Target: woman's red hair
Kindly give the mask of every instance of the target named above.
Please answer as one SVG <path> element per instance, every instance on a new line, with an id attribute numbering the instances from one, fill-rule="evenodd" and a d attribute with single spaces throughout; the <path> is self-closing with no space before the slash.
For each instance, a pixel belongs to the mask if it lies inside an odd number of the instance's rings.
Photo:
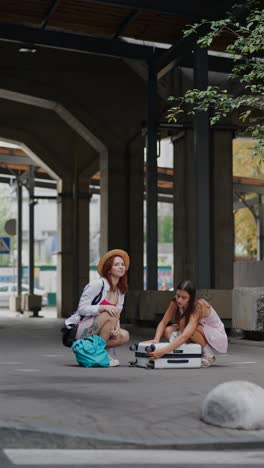
<path id="1" fill-rule="evenodd" d="M 111 273 L 110 273 L 116 256 L 111 256 L 113 257 L 108 258 L 105 262 L 102 269 L 102 276 L 107 279 L 111 287 L 113 290 L 113 286 L 111 277 Z M 128 284 L 127 273 L 125 273 L 119 280 L 117 287 L 120 291 L 122 294 L 126 294 L 128 290 Z"/>

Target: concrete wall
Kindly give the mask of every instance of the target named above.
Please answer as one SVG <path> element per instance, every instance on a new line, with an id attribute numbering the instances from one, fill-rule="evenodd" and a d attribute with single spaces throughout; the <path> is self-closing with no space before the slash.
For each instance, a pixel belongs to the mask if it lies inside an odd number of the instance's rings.
<path id="1" fill-rule="evenodd" d="M 234 287 L 264 287 L 264 261 L 236 261 L 234 264 Z"/>
<path id="2" fill-rule="evenodd" d="M 175 291 L 129 291 L 126 298 L 125 306 L 122 317 L 123 321 L 138 321 L 142 320 L 147 321 L 154 321 L 158 322 L 168 307 L 170 302 L 175 295 Z M 206 299 L 215 309 L 221 318 L 225 320 L 231 320 L 232 316 L 232 290 L 197 290 L 197 297 Z"/>
<path id="3" fill-rule="evenodd" d="M 233 319 L 232 324 L 233 328 L 238 328 L 247 331 L 264 331 L 264 287 L 260 288 L 250 288 L 242 287 L 234 289 L 233 294 Z"/>

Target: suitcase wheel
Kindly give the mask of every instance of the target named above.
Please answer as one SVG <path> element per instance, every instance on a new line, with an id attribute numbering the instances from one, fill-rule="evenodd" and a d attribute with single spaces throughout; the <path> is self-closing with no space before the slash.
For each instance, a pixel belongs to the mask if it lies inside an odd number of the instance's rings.
<path id="1" fill-rule="evenodd" d="M 129 349 L 132 351 L 137 351 L 138 347 L 138 344 L 136 343 L 131 345 L 130 344 Z"/>
<path id="2" fill-rule="evenodd" d="M 137 362 L 137 358 L 135 361 L 129 361 L 129 365 L 132 367 L 136 366 Z"/>
<path id="3" fill-rule="evenodd" d="M 150 369 L 154 369 L 154 361 L 149 361 L 147 365 L 147 368 Z"/>
<path id="4" fill-rule="evenodd" d="M 151 344 L 147 346 L 146 345 L 145 351 L 148 353 L 153 351 L 157 348 L 155 348 L 155 344 L 151 343 L 153 344 Z"/>

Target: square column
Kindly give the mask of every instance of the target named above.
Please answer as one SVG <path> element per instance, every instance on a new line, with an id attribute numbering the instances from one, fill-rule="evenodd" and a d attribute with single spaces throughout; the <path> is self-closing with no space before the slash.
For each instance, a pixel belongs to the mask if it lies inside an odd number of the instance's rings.
<path id="1" fill-rule="evenodd" d="M 74 181 L 69 180 L 65 180 L 60 183 L 59 191 L 60 195 L 58 201 L 58 241 L 57 264 L 57 306 L 59 316 L 67 317 L 76 310 L 83 287 L 89 282 L 89 204 L 90 198 L 88 181 L 80 181 L 78 177 L 75 177 Z"/>
<path id="2" fill-rule="evenodd" d="M 185 130 L 176 137 L 173 142 L 174 146 L 174 185 L 173 189 L 174 197 L 174 202 L 173 206 L 174 212 L 173 218 L 174 218 L 174 282 L 175 287 L 179 282 L 185 278 L 195 281 L 195 189 L 194 179 L 193 175 L 194 171 L 193 148 L 193 130 Z"/>
<path id="3" fill-rule="evenodd" d="M 195 191 L 196 217 L 193 228 L 195 232 L 196 254 L 195 267 L 196 287 L 200 289 L 212 288 L 211 251 L 211 209 L 210 205 L 211 197 L 210 176 L 211 178 L 210 143 L 209 121 L 208 112 L 200 111 L 196 111 L 194 118 L 194 175 Z M 201 90 L 205 90 L 208 85 L 208 56 L 207 49 L 199 47 L 196 43 L 194 50 L 194 88 Z"/>
<path id="4" fill-rule="evenodd" d="M 140 136 L 126 146 L 128 147 L 109 150 L 108 154 L 101 155 L 100 161 L 101 183 L 101 256 L 107 251 L 112 249 L 119 248 L 127 251 L 130 256 L 131 263 L 129 271 L 129 289 L 142 289 L 143 285 L 143 251 L 144 247 L 143 228 L 143 208 L 144 186 L 144 145 Z"/>
<path id="5" fill-rule="evenodd" d="M 213 152 L 212 177 L 212 235 L 212 265 L 213 287 L 217 289 L 233 289 L 233 283 L 234 242 L 233 201 L 232 148 L 233 133 L 232 130 L 212 130 L 212 148 Z"/>
<path id="6" fill-rule="evenodd" d="M 59 317 L 68 317 L 74 310 L 74 282 L 73 249 L 73 209 L 72 186 L 72 181 L 68 180 L 59 182 L 58 187 L 59 198 L 58 199 L 57 213 L 58 227 L 58 240 L 57 263 L 57 308 Z"/>
<path id="7" fill-rule="evenodd" d="M 210 288 L 221 289 L 231 289 L 233 285 L 233 262 L 234 242 L 233 209 L 232 152 L 232 130 L 212 130 L 211 134 L 210 171 L 210 178 L 208 182 L 210 186 L 210 211 L 207 215 L 210 220 L 210 244 L 209 257 L 211 276 Z M 197 286 L 197 271 L 195 267 L 197 261 L 197 244 L 195 224 L 199 219 L 198 207 L 196 201 L 197 194 L 194 173 L 195 162 L 193 156 L 193 130 L 186 130 L 174 140 L 174 284 L 185 278 L 192 279 Z M 201 221 L 200 230 L 203 226 Z M 203 241 L 206 242 L 206 235 Z M 201 289 L 208 289 L 207 286 Z"/>
<path id="8" fill-rule="evenodd" d="M 89 271 L 90 261 L 90 241 L 89 243 L 90 235 L 90 205 L 91 195 L 89 189 L 89 179 L 79 179 L 78 206 L 78 235 L 77 239 L 78 255 L 78 301 L 85 285 L 89 282 L 89 277 L 90 269 Z"/>

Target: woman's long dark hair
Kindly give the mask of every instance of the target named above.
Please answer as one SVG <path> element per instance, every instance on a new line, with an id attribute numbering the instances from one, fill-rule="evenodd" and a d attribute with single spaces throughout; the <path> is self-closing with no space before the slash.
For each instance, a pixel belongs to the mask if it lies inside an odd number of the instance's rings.
<path id="1" fill-rule="evenodd" d="M 190 296 L 189 302 L 187 307 L 185 311 L 184 312 L 183 316 L 185 319 L 185 326 L 188 324 L 190 317 L 194 311 L 195 307 L 196 291 L 196 289 L 193 283 L 189 280 L 182 280 L 177 286 L 176 290 L 182 290 L 187 292 Z M 179 309 L 177 304 L 176 297 L 172 300 L 175 301 L 176 305 L 175 320 L 178 325 L 182 317 Z"/>
<path id="2" fill-rule="evenodd" d="M 111 289 L 113 289 L 113 286 L 111 278 L 111 273 L 112 266 L 114 262 L 114 258 L 118 255 L 113 255 L 115 256 L 112 256 L 106 260 L 103 266 L 102 272 L 102 276 L 107 279 L 110 285 Z M 128 286 L 127 273 L 125 273 L 119 280 L 117 287 L 120 291 L 122 294 L 126 294 L 128 290 Z"/>

